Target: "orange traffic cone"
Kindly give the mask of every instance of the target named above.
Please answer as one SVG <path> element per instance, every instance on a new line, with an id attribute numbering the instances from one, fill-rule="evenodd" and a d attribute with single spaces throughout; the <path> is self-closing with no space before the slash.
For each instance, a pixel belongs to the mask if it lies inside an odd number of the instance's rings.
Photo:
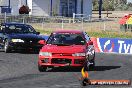
<path id="1" fill-rule="evenodd" d="M 85 86 L 88 84 L 91 84 L 89 77 L 88 71 L 85 71 L 84 68 L 84 66 L 81 71 L 83 81 L 82 79 L 82 85 Z"/>
<path id="2" fill-rule="evenodd" d="M 84 78 L 88 78 L 89 76 L 87 71 L 84 71 L 84 66 L 81 71 L 82 77 Z"/>

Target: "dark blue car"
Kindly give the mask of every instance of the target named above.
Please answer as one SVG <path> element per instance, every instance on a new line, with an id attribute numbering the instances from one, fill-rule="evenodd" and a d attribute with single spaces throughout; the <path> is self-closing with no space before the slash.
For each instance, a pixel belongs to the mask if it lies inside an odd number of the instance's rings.
<path id="1" fill-rule="evenodd" d="M 41 40 L 45 40 L 45 37 L 41 35 L 39 35 L 40 33 L 35 31 L 35 30 L 31 25 L 19 23 L 2 23 L 0 29 L 1 27 L 0 32 L 0 48 L 4 50 L 7 53 L 13 51 L 11 50 L 23 49 L 27 49 L 25 50 L 29 49 L 38 50 L 44 45 L 39 44 L 40 39 Z"/>

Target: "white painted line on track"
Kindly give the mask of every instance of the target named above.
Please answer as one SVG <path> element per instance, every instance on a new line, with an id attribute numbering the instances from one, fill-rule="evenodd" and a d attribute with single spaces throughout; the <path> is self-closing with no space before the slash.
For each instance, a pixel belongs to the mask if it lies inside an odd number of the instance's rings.
<path id="1" fill-rule="evenodd" d="M 132 55 L 131 53 L 122 53 L 110 52 L 97 52 L 95 53 L 100 53 L 101 55 L 101 53 L 105 54 L 109 54 L 122 55 Z"/>

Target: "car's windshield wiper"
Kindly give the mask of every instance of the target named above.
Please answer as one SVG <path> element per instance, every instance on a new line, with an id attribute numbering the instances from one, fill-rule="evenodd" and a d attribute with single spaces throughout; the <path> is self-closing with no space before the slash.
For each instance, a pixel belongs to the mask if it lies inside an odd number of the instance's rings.
<path id="1" fill-rule="evenodd" d="M 72 44 L 75 45 L 84 45 L 86 44 L 81 44 L 77 43 L 79 44 Z"/>
<path id="2" fill-rule="evenodd" d="M 53 45 L 62 46 L 70 46 L 70 44 L 66 44 L 60 43 L 52 43 Z"/>

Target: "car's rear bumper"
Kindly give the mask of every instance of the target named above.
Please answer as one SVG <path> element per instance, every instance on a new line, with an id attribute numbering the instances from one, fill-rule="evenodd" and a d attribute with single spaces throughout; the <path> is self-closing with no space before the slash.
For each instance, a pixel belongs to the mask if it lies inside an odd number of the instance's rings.
<path id="1" fill-rule="evenodd" d="M 56 66 L 63 66 L 61 67 L 65 66 L 78 67 L 79 67 L 83 66 L 86 59 L 84 58 L 86 57 L 81 57 L 67 56 L 53 57 L 49 57 L 39 56 L 38 64 L 41 66 L 53 67 Z M 46 59 L 49 59 L 47 61 L 43 61 Z"/>

